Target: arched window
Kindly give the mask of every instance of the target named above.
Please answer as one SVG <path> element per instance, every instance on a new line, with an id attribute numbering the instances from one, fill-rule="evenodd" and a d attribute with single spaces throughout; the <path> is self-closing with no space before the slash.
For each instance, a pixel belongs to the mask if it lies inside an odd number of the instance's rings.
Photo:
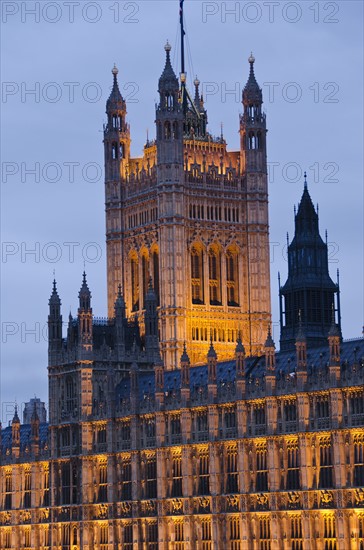
<path id="1" fill-rule="evenodd" d="M 262 147 L 262 135 L 260 131 L 258 131 L 256 139 L 256 147 L 257 149 L 261 149 Z"/>
<path id="2" fill-rule="evenodd" d="M 117 143 L 112 143 L 112 159 L 115 160 L 118 158 L 118 148 Z"/>
<path id="3" fill-rule="evenodd" d="M 232 250 L 228 250 L 226 257 L 227 298 L 228 306 L 234 307 L 239 306 L 239 295 L 238 272 L 238 254 Z"/>
<path id="4" fill-rule="evenodd" d="M 192 295 L 192 304 L 204 304 L 204 288 L 203 284 L 204 280 L 203 267 L 203 252 L 200 248 L 193 247 L 191 253 L 191 273 Z"/>
<path id="5" fill-rule="evenodd" d="M 166 121 L 164 125 L 164 139 L 170 139 L 171 137 L 171 126 L 170 122 Z"/>
<path id="6" fill-rule="evenodd" d="M 142 280 L 143 300 L 143 307 L 145 307 L 145 298 L 148 290 L 150 273 L 149 268 L 149 259 L 147 255 L 143 253 L 142 260 Z"/>
<path id="7" fill-rule="evenodd" d="M 251 150 L 257 149 L 256 137 L 254 133 L 255 132 L 249 132 L 248 141 L 248 148 Z"/>
<path id="8" fill-rule="evenodd" d="M 221 254 L 217 248 L 211 248 L 209 252 L 209 283 L 210 305 L 221 305 Z"/>
<path id="9" fill-rule="evenodd" d="M 139 265 L 137 257 L 133 257 L 131 260 L 131 269 L 132 303 L 132 311 L 139 311 Z"/>
<path id="10" fill-rule="evenodd" d="M 125 156 L 124 147 L 123 143 L 120 143 L 119 146 L 119 153 L 120 159 L 123 159 Z"/>

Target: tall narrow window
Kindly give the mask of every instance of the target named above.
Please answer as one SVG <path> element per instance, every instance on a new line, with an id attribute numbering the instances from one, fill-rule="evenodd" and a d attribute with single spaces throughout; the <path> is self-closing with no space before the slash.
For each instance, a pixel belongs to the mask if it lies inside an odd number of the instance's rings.
<path id="1" fill-rule="evenodd" d="M 133 550 L 133 525 L 131 524 L 125 524 L 123 528 L 123 549 L 126 550 Z"/>
<path id="2" fill-rule="evenodd" d="M 161 304 L 160 303 L 160 298 L 159 277 L 159 255 L 157 251 L 153 251 L 152 255 L 153 275 L 153 283 L 154 291 L 156 295 L 157 299 L 157 305 Z"/>
<path id="3" fill-rule="evenodd" d="M 180 456 L 173 456 L 172 461 L 172 497 L 182 497 L 182 460 Z"/>
<path id="4" fill-rule="evenodd" d="M 198 494 L 203 495 L 210 495 L 209 474 L 209 456 L 208 451 L 200 454 L 199 461 L 199 469 L 198 490 Z"/>
<path id="5" fill-rule="evenodd" d="M 149 499 L 157 498 L 157 467 L 156 458 L 152 457 L 147 459 L 146 468 L 146 498 Z"/>
<path id="6" fill-rule="evenodd" d="M 131 260 L 131 272 L 132 294 L 132 311 L 138 311 L 139 309 L 139 266 L 138 259 L 134 256 Z"/>
<path id="7" fill-rule="evenodd" d="M 201 542 L 202 542 L 201 546 L 202 550 L 211 550 L 212 548 L 211 525 L 211 520 L 209 519 L 203 519 L 201 523 L 201 530 L 202 538 Z"/>
<path id="8" fill-rule="evenodd" d="M 12 473 L 11 471 L 7 471 L 5 475 L 5 490 L 4 509 L 7 510 L 11 510 L 12 508 Z"/>
<path id="9" fill-rule="evenodd" d="M 149 260 L 147 256 L 143 254 L 142 259 L 142 280 L 143 300 L 143 307 L 145 307 L 145 298 L 148 290 L 150 273 L 149 272 Z"/>
<path id="10" fill-rule="evenodd" d="M 238 480 L 237 457 L 237 450 L 234 448 L 227 448 L 226 457 L 226 493 L 238 493 Z"/>
<path id="11" fill-rule="evenodd" d="M 354 486 L 359 487 L 364 486 L 364 438 L 360 435 L 356 435 L 354 438 Z"/>
<path id="12" fill-rule="evenodd" d="M 24 496 L 23 507 L 26 508 L 30 508 L 31 506 L 31 472 L 29 471 L 25 471 L 24 476 Z"/>
<path id="13" fill-rule="evenodd" d="M 184 525 L 182 521 L 177 521 L 179 522 L 176 522 L 174 527 L 175 533 L 175 550 L 184 550 L 185 546 L 184 539 Z"/>
<path id="14" fill-rule="evenodd" d="M 70 504 L 71 492 L 71 470 L 70 463 L 68 462 L 64 462 L 61 467 L 62 477 L 62 481 L 61 485 L 62 489 L 62 503 L 63 505 L 68 504 Z"/>
<path id="15" fill-rule="evenodd" d="M 120 500 L 131 500 L 132 494 L 132 485 L 131 468 L 131 464 L 130 460 L 126 460 L 122 462 L 121 469 L 121 496 Z"/>
<path id="16" fill-rule="evenodd" d="M 292 516 L 290 519 L 290 526 L 291 546 L 292 550 L 303 550 L 303 541 L 302 528 L 302 524 L 300 516 Z"/>
<path id="17" fill-rule="evenodd" d="M 335 516 L 324 516 L 324 535 L 323 539 L 324 543 L 324 550 L 337 550 L 336 526 L 335 521 Z"/>
<path id="18" fill-rule="evenodd" d="M 265 445 L 256 447 L 256 491 L 261 492 L 268 491 L 268 480 L 267 457 L 267 449 Z"/>
<path id="19" fill-rule="evenodd" d="M 259 550 L 271 550 L 271 543 L 270 524 L 270 520 L 268 517 L 264 517 L 259 519 Z"/>
<path id="20" fill-rule="evenodd" d="M 226 266 L 227 288 L 227 300 L 228 306 L 233 307 L 239 306 L 239 296 L 238 273 L 238 254 L 231 250 L 227 252 L 226 259 Z"/>
<path id="21" fill-rule="evenodd" d="M 99 466 L 99 483 L 98 498 L 98 502 L 107 502 L 108 498 L 107 497 L 107 464 L 102 462 Z"/>
<path id="22" fill-rule="evenodd" d="M 333 473 L 332 451 L 331 438 L 325 438 L 320 441 L 319 446 L 320 467 L 319 474 L 319 488 L 333 488 L 333 478 L 332 471 Z"/>
<path id="23" fill-rule="evenodd" d="M 287 445 L 287 483 L 286 485 L 288 490 L 295 490 L 300 489 L 299 462 L 299 452 L 298 445 L 294 443 Z"/>
<path id="24" fill-rule="evenodd" d="M 102 524 L 100 527 L 99 533 L 100 545 L 100 550 L 108 550 L 108 544 L 109 540 L 108 533 L 108 525 L 106 524 L 107 525 Z"/>
<path id="25" fill-rule="evenodd" d="M 212 248 L 209 252 L 209 280 L 210 302 L 211 305 L 221 305 L 221 254 L 216 248 Z"/>
<path id="26" fill-rule="evenodd" d="M 49 505 L 49 470 L 45 470 L 43 476 L 43 507 L 48 507 Z"/>
<path id="27" fill-rule="evenodd" d="M 229 550 L 241 550 L 241 543 L 240 526 L 240 522 L 238 517 L 232 517 L 228 519 L 229 523 L 229 540 L 230 538 Z"/>
<path id="28" fill-rule="evenodd" d="M 158 550 L 158 526 L 157 522 L 151 522 L 153 523 L 148 523 L 147 530 L 147 542 L 148 542 L 147 546 L 148 550 Z"/>
<path id="29" fill-rule="evenodd" d="M 203 281 L 204 277 L 203 272 L 203 251 L 194 247 L 191 252 L 191 274 L 192 296 L 192 304 L 204 304 L 204 294 Z"/>

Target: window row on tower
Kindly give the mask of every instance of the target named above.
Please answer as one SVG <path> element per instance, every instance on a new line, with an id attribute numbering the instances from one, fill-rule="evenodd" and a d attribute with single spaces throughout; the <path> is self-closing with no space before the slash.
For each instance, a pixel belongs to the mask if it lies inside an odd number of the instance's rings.
<path id="1" fill-rule="evenodd" d="M 224 206 L 226 207 L 207 205 L 208 206 L 197 204 L 190 204 L 189 209 L 189 217 L 192 219 L 206 220 L 213 221 L 224 221 L 236 223 L 240 222 L 239 208 Z"/>
<path id="2" fill-rule="evenodd" d="M 139 254 L 139 256 L 135 250 L 130 253 L 129 273 L 131 284 L 131 307 L 132 311 L 138 311 L 145 308 L 145 299 L 150 281 L 152 278 L 153 287 L 157 297 L 157 304 L 159 304 L 159 251 L 157 247 L 154 247 L 149 253 L 146 249 Z"/>
<path id="3" fill-rule="evenodd" d="M 127 224 L 127 228 L 130 229 L 158 221 L 158 207 L 149 208 L 144 210 L 133 213 L 128 214 L 127 220 L 128 220 Z"/>
<path id="4" fill-rule="evenodd" d="M 208 303 L 214 306 L 219 306 L 226 304 L 231 307 L 238 307 L 240 302 L 239 293 L 239 255 L 236 249 L 232 248 L 228 249 L 226 253 L 222 254 L 220 249 L 216 246 L 211 246 L 207 252 L 197 244 L 191 248 L 191 291 L 193 304 L 204 304 Z"/>

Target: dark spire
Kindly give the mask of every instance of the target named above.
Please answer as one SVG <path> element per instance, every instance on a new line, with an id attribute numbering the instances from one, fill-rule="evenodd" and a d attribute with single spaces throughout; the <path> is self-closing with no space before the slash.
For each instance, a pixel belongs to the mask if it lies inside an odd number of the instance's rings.
<path id="1" fill-rule="evenodd" d="M 187 353 L 186 342 L 184 342 L 183 352 L 181 356 L 180 362 L 183 363 L 190 363 L 190 361 L 189 357 Z"/>
<path id="2" fill-rule="evenodd" d="M 18 414 L 18 407 L 16 403 L 15 406 L 14 415 L 12 421 L 13 425 L 15 423 L 20 424 L 20 420 Z"/>
<path id="3" fill-rule="evenodd" d="M 297 213 L 295 217 L 296 235 L 304 236 L 305 237 L 309 234 L 319 235 L 318 215 L 316 211 L 310 195 L 308 191 L 307 182 L 307 177 L 305 171 L 304 189 L 303 193 L 298 209 Z"/>
<path id="4" fill-rule="evenodd" d="M 61 301 L 59 297 L 57 289 L 56 280 L 54 280 L 53 283 L 53 288 L 51 296 L 49 301 L 49 305 L 60 305 L 61 303 Z"/>
<path id="5" fill-rule="evenodd" d="M 335 317 L 335 312 L 334 305 L 332 305 L 332 313 L 331 324 L 330 329 L 328 333 L 328 336 L 330 336 L 337 337 L 335 336 L 341 337 L 341 334 L 338 325 L 336 324 Z"/>
<path id="6" fill-rule="evenodd" d="M 173 69 L 171 62 L 170 55 L 171 47 L 168 41 L 165 46 L 166 56 L 166 61 L 164 70 L 159 80 L 159 92 L 174 92 L 179 90 L 179 83 L 176 75 Z"/>
<path id="7" fill-rule="evenodd" d="M 107 101 L 107 110 L 121 109 L 121 110 L 125 109 L 125 102 L 120 92 L 118 84 L 117 76 L 119 72 L 115 64 L 112 70 L 113 78 L 113 87 L 110 95 Z"/>
<path id="8" fill-rule="evenodd" d="M 119 284 L 118 288 L 118 292 L 117 297 L 115 303 L 115 312 L 118 311 L 123 311 L 125 312 L 126 305 L 125 302 L 122 292 L 122 288 L 120 284 Z"/>
<path id="9" fill-rule="evenodd" d="M 267 338 L 265 342 L 265 348 L 275 348 L 275 344 L 272 337 L 271 332 L 271 327 L 269 324 Z"/>
<path id="10" fill-rule="evenodd" d="M 241 339 L 240 334 L 237 341 L 236 349 L 235 347 L 235 353 L 245 353 L 245 349 Z"/>
<path id="11" fill-rule="evenodd" d="M 296 342 L 305 342 L 306 340 L 305 332 L 304 331 L 302 321 L 302 317 L 301 310 L 299 310 L 299 315 L 298 330 L 296 336 Z"/>
<path id="12" fill-rule="evenodd" d="M 210 346 L 207 357 L 211 359 L 217 359 L 217 355 L 215 350 L 213 344 L 212 338 L 211 337 Z"/>
<path id="13" fill-rule="evenodd" d="M 250 64 L 250 72 L 248 80 L 243 91 L 243 103 L 262 103 L 263 101 L 262 95 L 262 91 L 257 82 L 255 77 L 254 70 L 254 66 L 255 58 L 251 52 L 251 54 L 248 60 Z"/>
<path id="14" fill-rule="evenodd" d="M 321 237 L 319 230 L 319 218 L 308 190 L 306 171 L 304 177 L 304 189 L 295 218 L 295 232 L 294 237 L 288 248 L 288 279 L 280 290 L 281 316 L 281 332 L 280 347 L 282 351 L 293 350 L 298 337 L 306 336 L 308 347 L 326 344 L 331 321 L 331 309 L 335 303 L 335 294 L 339 293 L 339 288 L 330 278 L 328 262 L 328 247 Z"/>
<path id="15" fill-rule="evenodd" d="M 86 273 L 84 270 L 83 275 L 83 280 L 81 288 L 79 294 L 79 299 L 80 309 L 82 309 L 86 310 L 90 309 L 91 299 L 91 293 L 88 286 L 86 277 Z"/>

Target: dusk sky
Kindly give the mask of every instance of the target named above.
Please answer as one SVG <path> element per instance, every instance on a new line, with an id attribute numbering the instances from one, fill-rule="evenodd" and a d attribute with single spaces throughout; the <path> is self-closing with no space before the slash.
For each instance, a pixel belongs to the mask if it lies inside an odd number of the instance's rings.
<path id="1" fill-rule="evenodd" d="M 177 42 L 179 19 L 179 0 L 122 2 L 80 2 L 1 2 L 1 72 L 2 86 L 1 109 L 1 208 L 1 316 L 2 340 L 1 363 L 1 415 L 4 424 L 12 418 L 15 399 L 20 405 L 35 395 L 47 402 L 47 332 L 48 301 L 55 271 L 65 324 L 70 310 L 76 314 L 84 264 L 92 294 L 92 305 L 95 316 L 106 316 L 106 276 L 102 129 L 105 118 L 105 104 L 111 89 L 113 63 L 119 67 L 119 87 L 126 100 L 132 139 L 132 156 L 141 156 L 148 128 L 150 139 L 155 136 L 154 119 L 158 82 L 165 63 L 164 45 L 169 38 L 175 70 L 179 74 L 180 58 Z M 278 348 L 278 270 L 284 283 L 287 275 L 286 233 L 293 237 L 294 220 L 293 207 L 299 202 L 303 189 L 303 172 L 307 170 L 308 186 L 313 202 L 319 204 L 320 229 L 323 239 L 327 228 L 331 276 L 336 282 L 336 270 L 340 270 L 343 337 L 352 338 L 362 335 L 363 315 L 363 1 L 225 2 L 185 0 L 185 15 L 189 49 L 187 66 L 190 89 L 196 73 L 201 81 L 212 135 L 220 135 L 222 123 L 229 150 L 239 149 L 239 118 L 242 89 L 248 79 L 250 51 L 256 56 L 255 75 L 263 91 L 268 130 L 268 146 L 273 334 Z"/>

